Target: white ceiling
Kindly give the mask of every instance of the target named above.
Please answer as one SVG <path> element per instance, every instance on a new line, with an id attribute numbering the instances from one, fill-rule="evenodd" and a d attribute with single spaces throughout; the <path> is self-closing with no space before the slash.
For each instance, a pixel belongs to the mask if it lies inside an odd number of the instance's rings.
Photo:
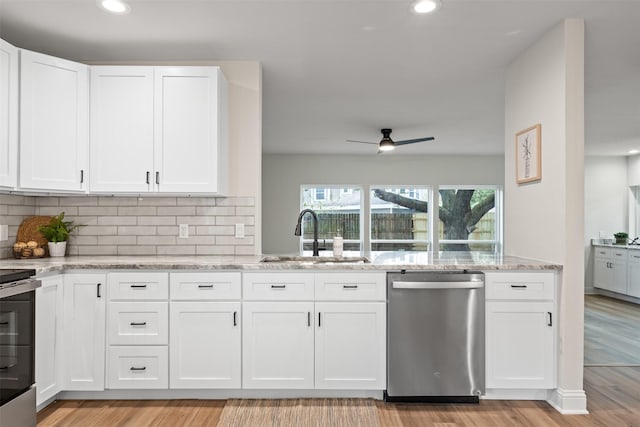
<path id="1" fill-rule="evenodd" d="M 419 16 L 409 13 L 409 0 L 130 0 L 131 13 L 121 17 L 98 10 L 95 0 L 0 0 L 0 37 L 20 47 L 83 62 L 201 60 L 258 60 L 263 65 L 263 150 L 270 153 L 375 153 L 375 146 L 344 143 L 345 139 L 379 141 L 379 128 L 393 127 L 393 139 L 408 139 L 434 135 L 437 140 L 395 150 L 397 154 L 502 154 L 504 142 L 503 80 L 505 67 L 522 51 L 564 18 L 585 18 L 586 29 L 586 152 L 595 155 L 624 155 L 631 148 L 640 148 L 640 0 L 442 0 L 444 6 L 433 15 Z"/>

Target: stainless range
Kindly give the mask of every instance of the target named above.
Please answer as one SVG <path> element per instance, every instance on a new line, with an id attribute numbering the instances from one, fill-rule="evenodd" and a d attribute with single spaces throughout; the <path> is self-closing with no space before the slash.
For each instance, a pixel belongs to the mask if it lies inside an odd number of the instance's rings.
<path id="1" fill-rule="evenodd" d="M 35 289 L 41 286 L 40 281 L 33 278 L 35 270 L 0 270 L 0 425 L 15 427 L 29 427 L 36 426 L 35 356 Z"/>

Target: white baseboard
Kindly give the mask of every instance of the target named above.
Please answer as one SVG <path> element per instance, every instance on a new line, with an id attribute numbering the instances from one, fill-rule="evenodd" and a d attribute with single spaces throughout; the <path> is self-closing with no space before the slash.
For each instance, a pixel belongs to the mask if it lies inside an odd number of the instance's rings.
<path id="1" fill-rule="evenodd" d="M 550 392 L 550 396 L 547 402 L 553 407 L 561 413 L 567 415 L 571 415 L 588 414 L 587 405 L 587 399 L 584 390 L 566 390 L 558 388 Z"/>

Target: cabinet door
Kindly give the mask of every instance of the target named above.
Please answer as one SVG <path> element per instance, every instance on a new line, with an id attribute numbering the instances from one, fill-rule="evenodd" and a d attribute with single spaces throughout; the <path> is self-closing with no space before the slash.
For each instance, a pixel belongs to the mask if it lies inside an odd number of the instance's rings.
<path id="1" fill-rule="evenodd" d="M 225 388 L 223 389 L 241 388 L 241 351 L 240 302 L 172 302 L 170 309 L 170 383 L 171 389 Z"/>
<path id="2" fill-rule="evenodd" d="M 314 306 L 312 302 L 244 302 L 243 310 L 243 388 L 295 388 L 310 389 L 314 388 Z"/>
<path id="3" fill-rule="evenodd" d="M 37 389 L 36 405 L 39 405 L 55 396 L 61 389 L 62 338 L 63 290 L 63 275 L 40 279 L 43 285 L 36 290 L 36 322 L 35 331 L 36 341 L 35 356 L 36 360 L 35 367 L 35 374 Z"/>
<path id="4" fill-rule="evenodd" d="M 0 187 L 14 188 L 17 184 L 18 118 L 18 50 L 8 43 L 0 39 Z"/>
<path id="5" fill-rule="evenodd" d="M 487 368 L 486 372 L 487 388 L 536 389 L 550 389 L 555 387 L 555 323 L 553 302 L 497 302 L 489 301 L 487 305 L 486 341 L 487 357 Z"/>
<path id="6" fill-rule="evenodd" d="M 105 370 L 105 274 L 71 274 L 64 277 L 64 348 L 65 374 L 64 390 L 104 390 Z"/>
<path id="7" fill-rule="evenodd" d="M 21 61 L 20 100 L 20 187 L 26 189 L 47 190 L 80 191 L 84 189 L 88 135 L 88 67 L 85 65 L 29 51 L 22 50 L 20 54 Z"/>
<path id="8" fill-rule="evenodd" d="M 316 303 L 315 342 L 315 388 L 320 389 L 384 389 L 386 385 L 386 303 Z"/>
<path id="9" fill-rule="evenodd" d="M 626 258 L 623 260 L 614 258 L 610 261 L 611 269 L 611 286 L 609 289 L 610 291 L 625 294 L 627 293 L 627 263 Z"/>
<path id="10" fill-rule="evenodd" d="M 596 257 L 594 260 L 594 287 L 609 290 L 612 286 L 612 275 L 610 267 L 610 259 L 606 258 L 600 258 Z"/>
<path id="11" fill-rule="evenodd" d="M 156 173 L 154 177 L 157 192 L 187 192 L 223 194 L 226 189 L 226 83 L 219 67 L 157 67 L 155 71 L 155 163 Z"/>
<path id="12" fill-rule="evenodd" d="M 628 267 L 628 280 L 627 293 L 632 296 L 640 298 L 640 251 L 635 250 L 630 252 L 629 256 Z"/>
<path id="13" fill-rule="evenodd" d="M 153 175 L 153 112 L 154 104 L 153 67 L 95 66 L 91 68 L 91 173 L 90 188 L 92 192 L 150 192 Z"/>

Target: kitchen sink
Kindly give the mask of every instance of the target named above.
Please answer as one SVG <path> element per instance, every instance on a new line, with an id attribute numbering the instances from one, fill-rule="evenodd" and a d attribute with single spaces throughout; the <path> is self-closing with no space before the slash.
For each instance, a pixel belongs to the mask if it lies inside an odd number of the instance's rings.
<path id="1" fill-rule="evenodd" d="M 259 262 L 266 263 L 297 263 L 302 264 L 306 263 L 311 264 L 321 264 L 344 263 L 360 263 L 362 264 L 371 262 L 365 257 L 334 257 L 302 256 L 266 256 Z"/>

